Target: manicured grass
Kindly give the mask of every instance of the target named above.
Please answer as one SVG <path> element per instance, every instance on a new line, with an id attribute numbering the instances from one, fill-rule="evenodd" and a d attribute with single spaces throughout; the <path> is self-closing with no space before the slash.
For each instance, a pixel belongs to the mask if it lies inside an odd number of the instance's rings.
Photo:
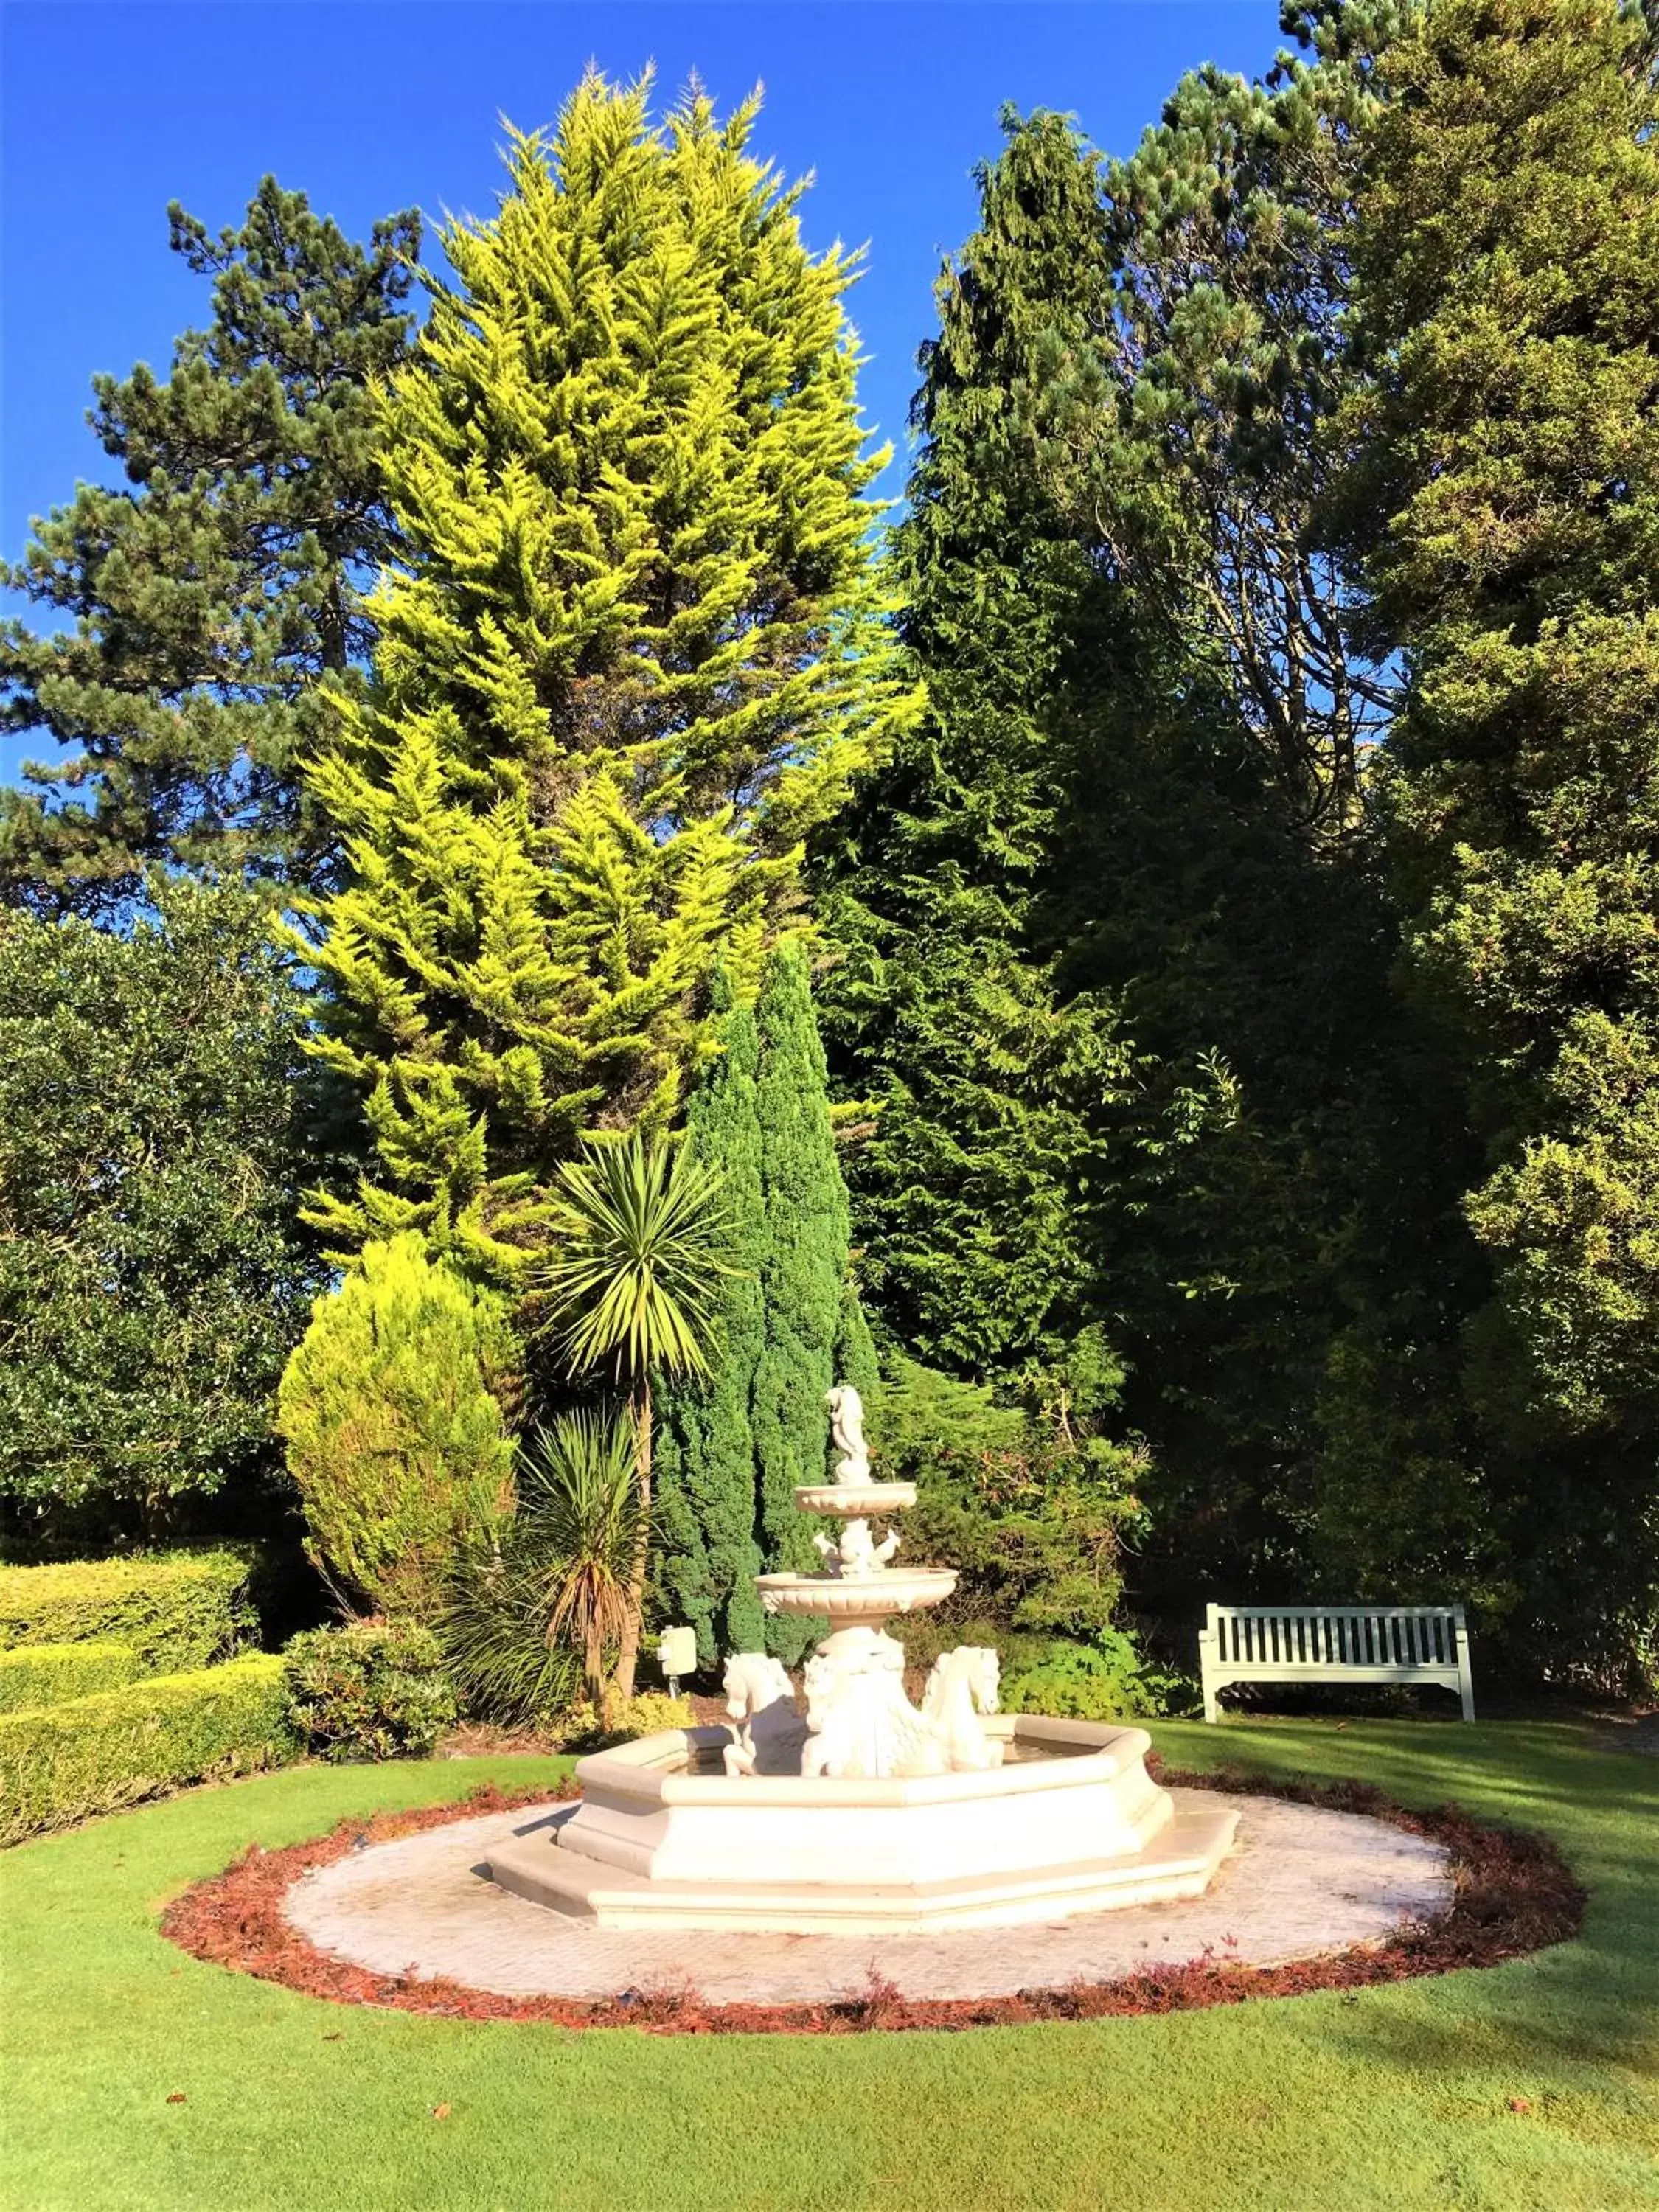
<path id="1" fill-rule="evenodd" d="M 1610 2212 L 1659 2203 L 1659 1759 L 1602 1749 L 1568 1726 L 1255 1723 L 1158 1728 L 1158 1748 L 1180 1765 L 1243 1757 L 1268 1771 L 1366 1778 L 1408 1803 L 1445 1802 L 1554 1835 L 1591 1893 L 1583 1939 L 1508 1966 L 1379 1989 L 1156 2018 L 935 2034 L 708 2039 L 454 2022 L 334 2006 L 200 1964 L 159 1938 L 155 1917 L 167 1897 L 256 1840 L 272 1845 L 319 1832 L 349 1814 L 458 1796 L 484 1778 L 511 1787 L 560 1771 L 561 1761 L 515 1759 L 283 1772 L 179 1798 L 21 1847 L 0 1859 L 4 1924 L 5 2138 L 0 2198 L 9 2212 L 100 2205 L 154 2212 L 860 2212 L 861 2208 L 948 2208 L 948 2212 L 1218 2212 L 1488 2208 L 1504 2212 Z"/>

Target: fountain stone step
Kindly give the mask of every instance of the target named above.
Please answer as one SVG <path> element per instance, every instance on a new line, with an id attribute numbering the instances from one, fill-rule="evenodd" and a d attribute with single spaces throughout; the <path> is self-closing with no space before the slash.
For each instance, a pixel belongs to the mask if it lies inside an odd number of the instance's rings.
<path id="1" fill-rule="evenodd" d="M 1081 1914 L 1202 1895 L 1232 1844 L 1238 1814 L 1221 1807 L 1181 1811 L 1137 1852 L 989 1875 L 975 1875 L 905 1885 L 860 1884 L 857 1880 L 807 1884 L 655 1881 L 555 1846 L 546 1835 L 512 1839 L 490 1850 L 488 1871 L 497 1885 L 526 1899 L 608 1929 L 647 1926 L 834 1935 L 926 1933 L 946 1929 L 1052 1922 Z"/>

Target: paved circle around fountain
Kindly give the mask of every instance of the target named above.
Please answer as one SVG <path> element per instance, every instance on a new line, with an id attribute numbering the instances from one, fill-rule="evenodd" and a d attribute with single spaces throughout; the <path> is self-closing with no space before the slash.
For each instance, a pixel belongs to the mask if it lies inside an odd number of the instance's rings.
<path id="1" fill-rule="evenodd" d="M 438 1978 L 506 1996 L 602 1998 L 629 1990 L 690 1986 L 709 2003 L 830 2002 L 860 1992 L 873 1970 L 912 1999 L 1001 1996 L 1030 1988 L 1106 1980 L 1213 1955 L 1262 1966 L 1348 1950 L 1446 1910 L 1453 1891 L 1447 1850 L 1378 1820 L 1241 1794 L 1238 1841 L 1205 1897 L 1027 1925 L 891 1936 L 789 1936 L 746 1931 L 603 1930 L 507 1894 L 479 1871 L 490 1844 L 568 1818 L 574 1806 L 530 1807 L 460 1821 L 362 1850 L 307 1875 L 295 1885 L 283 1908 L 291 1925 L 320 1949 L 375 1972 Z M 1177 1807 L 1215 1795 L 1175 1790 Z"/>

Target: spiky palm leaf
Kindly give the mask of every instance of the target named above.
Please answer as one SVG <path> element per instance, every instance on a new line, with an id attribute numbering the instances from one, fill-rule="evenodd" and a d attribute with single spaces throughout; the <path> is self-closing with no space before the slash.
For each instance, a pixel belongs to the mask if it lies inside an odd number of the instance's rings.
<path id="1" fill-rule="evenodd" d="M 619 1145 L 589 1143 L 584 1160 L 562 1164 L 551 1211 L 552 1248 L 539 1273 L 534 1293 L 570 1371 L 581 1374 L 605 1365 L 629 1387 L 635 1429 L 639 1519 L 628 1587 L 629 1614 L 616 1664 L 616 1689 L 623 1698 L 631 1698 L 643 1614 L 651 1500 L 652 1373 L 707 1375 L 714 1301 L 721 1279 L 732 1272 L 720 1254 L 727 1232 L 720 1175 L 684 1148 L 644 1141 L 636 1134 Z"/>
<path id="2" fill-rule="evenodd" d="M 720 1173 L 682 1148 L 646 1143 L 635 1135 L 622 1145 L 589 1146 L 585 1159 L 562 1164 L 552 1210 L 553 1246 L 538 1276 L 537 1301 L 549 1316 L 564 1363 L 575 1373 L 609 1365 L 618 1381 L 635 1382 L 655 1367 L 676 1375 L 708 1373 L 714 1300 L 721 1277 L 731 1272 L 720 1255 L 726 1231 Z"/>

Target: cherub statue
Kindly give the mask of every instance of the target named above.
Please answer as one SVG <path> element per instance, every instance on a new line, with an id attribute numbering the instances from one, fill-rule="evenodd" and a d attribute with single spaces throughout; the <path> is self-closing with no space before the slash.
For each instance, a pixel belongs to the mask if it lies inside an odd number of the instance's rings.
<path id="1" fill-rule="evenodd" d="M 860 1394 L 854 1387 L 843 1383 L 834 1386 L 826 1393 L 826 1402 L 830 1413 L 833 1442 L 842 1455 L 835 1466 L 834 1476 L 837 1485 L 854 1486 L 867 1483 L 871 1479 L 870 1460 L 863 1433 L 863 1409 Z"/>
<path id="2" fill-rule="evenodd" d="M 897 1552 L 901 1541 L 896 1531 L 890 1532 L 878 1544 L 872 1537 L 868 1520 L 861 1517 L 848 1522 L 838 1540 L 819 1533 L 812 1538 L 829 1571 L 844 1579 L 862 1577 L 881 1572 Z"/>

